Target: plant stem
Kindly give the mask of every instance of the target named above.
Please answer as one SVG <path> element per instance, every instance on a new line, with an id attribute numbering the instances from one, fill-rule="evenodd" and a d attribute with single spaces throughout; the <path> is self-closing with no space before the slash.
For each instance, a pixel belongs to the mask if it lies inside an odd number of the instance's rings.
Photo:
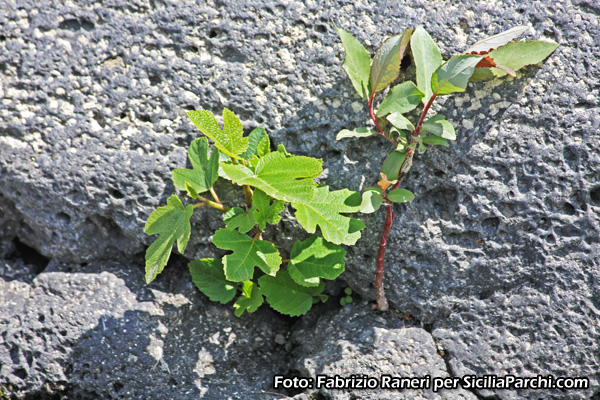
<path id="1" fill-rule="evenodd" d="M 395 143 L 395 141 L 391 139 L 387 133 L 382 129 L 378 122 L 377 118 L 374 113 L 373 107 L 373 103 L 375 94 L 375 92 L 373 92 L 368 102 L 368 104 L 370 116 L 377 130 L 377 132 L 393 143 Z"/>
<path id="2" fill-rule="evenodd" d="M 217 203 L 201 196 L 196 197 L 203 202 L 201 203 L 196 204 L 192 207 L 196 208 L 197 206 L 208 205 L 214 208 L 218 209 L 222 211 L 227 212 L 230 208 L 220 203 Z"/>
<path id="3" fill-rule="evenodd" d="M 213 187 L 210 187 L 210 192 L 214 199 L 218 204 L 222 204 L 216 192 Z"/>
<path id="4" fill-rule="evenodd" d="M 378 252 L 377 261 L 377 269 L 375 281 L 376 296 L 378 309 L 382 311 L 387 311 L 389 307 L 385 294 L 383 282 L 384 266 L 385 252 L 387 243 L 387 239 L 393 223 L 394 214 L 393 209 L 393 203 L 386 199 L 386 218 Z M 416 143 L 416 139 L 421 133 L 421 129 L 426 116 L 437 95 L 437 90 L 431 97 L 424 107 L 418 122 L 413 131 L 411 143 Z M 397 182 L 393 185 L 392 189 L 398 188 L 412 164 L 412 159 L 414 155 L 414 149 L 408 149 L 407 155 L 400 168 Z M 372 107 L 373 96 L 369 102 L 369 109 L 371 114 L 371 118 L 374 118 Z M 381 129 L 378 125 L 374 119 L 377 128 Z"/>
<path id="5" fill-rule="evenodd" d="M 245 201 L 248 208 L 249 209 L 252 205 L 252 197 L 253 193 L 252 190 L 249 185 L 243 185 L 243 190 L 245 197 Z"/>

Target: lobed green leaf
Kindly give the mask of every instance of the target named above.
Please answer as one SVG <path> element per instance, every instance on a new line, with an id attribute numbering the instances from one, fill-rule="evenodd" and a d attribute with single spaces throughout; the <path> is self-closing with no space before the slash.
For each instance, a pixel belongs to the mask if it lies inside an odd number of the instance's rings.
<path id="1" fill-rule="evenodd" d="M 276 247 L 270 242 L 262 240 L 254 240 L 246 235 L 234 230 L 220 229 L 213 235 L 213 243 L 220 249 L 233 251 L 234 253 L 224 256 L 223 263 L 226 276 L 228 280 L 236 282 L 244 282 L 250 280 L 254 273 L 254 268 L 258 267 L 266 274 L 270 274 L 274 275 L 278 270 L 282 260 Z"/>
<path id="2" fill-rule="evenodd" d="M 212 301 L 216 301 L 224 304 L 230 301 L 235 297 L 236 291 L 236 285 L 226 279 L 223 269 L 223 265 L 221 259 L 201 259 L 192 261 L 188 265 L 193 282 L 198 289 Z"/>
<path id="3" fill-rule="evenodd" d="M 349 33 L 342 29 L 335 26 L 344 47 L 346 55 L 342 67 L 346 72 L 359 96 L 366 100 L 369 93 L 369 78 L 371 58 L 369 54 L 362 44 Z"/>
<path id="4" fill-rule="evenodd" d="M 298 221 L 308 233 L 314 233 L 317 225 L 320 227 L 323 237 L 328 241 L 337 244 L 341 244 L 354 245 L 361 235 L 360 231 L 366 226 L 362 221 L 341 215 L 340 213 L 353 213 L 360 210 L 361 196 L 356 192 L 345 189 L 330 192 L 328 186 L 320 186 L 315 191 L 314 198 L 309 201 L 304 203 L 298 202 L 292 202 L 291 205 L 296 210 L 295 215 Z"/>
<path id="5" fill-rule="evenodd" d="M 191 228 L 190 219 L 193 214 L 193 205 L 184 206 L 180 200 L 175 194 L 167 199 L 167 205 L 159 208 L 152 212 L 145 226 L 145 232 L 150 235 L 159 234 L 159 236 L 148 248 L 146 252 L 145 259 L 146 282 L 151 283 L 167 264 L 173 245 L 176 241 L 179 252 L 183 254 L 187 245 L 190 235 Z"/>
<path id="6" fill-rule="evenodd" d="M 259 285 L 270 306 L 277 311 L 283 314 L 291 316 L 297 316 L 305 314 L 309 311 L 313 304 L 313 297 L 321 294 L 325 286 L 324 281 L 318 287 L 308 287 L 302 286 L 293 281 L 293 280 L 287 271 L 279 271 L 275 277 L 267 275 L 262 276 L 258 280 Z"/>
<path id="7" fill-rule="evenodd" d="M 226 108 L 223 111 L 224 128 L 221 130 L 214 116 L 211 112 L 206 110 L 192 111 L 188 111 L 188 115 L 194 124 L 202 133 L 215 142 L 215 146 L 224 153 L 233 158 L 240 159 L 239 154 L 243 153 L 248 147 L 248 138 L 243 136 L 243 128 L 241 123 L 235 114 Z"/>
<path id="8" fill-rule="evenodd" d="M 321 237 L 314 236 L 304 241 L 296 241 L 294 244 L 290 254 L 291 259 L 288 265 L 288 271 L 293 280 L 297 283 L 303 286 L 312 287 L 318 286 L 321 282 L 321 278 L 331 280 L 337 278 L 344 270 L 345 265 L 344 260 L 346 253 L 342 247 L 328 242 Z"/>
<path id="9" fill-rule="evenodd" d="M 431 86 L 431 80 L 434 73 L 442 64 L 443 60 L 440 52 L 437 46 L 431 37 L 422 26 L 418 26 L 411 38 L 411 48 L 416 69 L 417 88 L 425 95 L 422 99 L 423 103 L 427 103 L 434 91 Z"/>
<path id="10" fill-rule="evenodd" d="M 188 157 L 192 165 L 193 169 L 175 169 L 172 173 L 172 179 L 174 186 L 182 190 L 187 190 L 191 197 L 197 197 L 198 193 L 202 193 L 207 191 L 211 188 L 218 178 L 219 159 L 219 151 L 215 149 L 209 156 L 209 147 L 207 138 L 198 138 L 191 143 L 188 153 Z M 194 191 L 188 190 L 187 183 Z M 197 195 L 193 196 L 194 192 Z"/>
<path id="11" fill-rule="evenodd" d="M 264 128 L 258 127 L 251 131 L 248 137 L 248 147 L 244 153 L 240 154 L 240 157 L 244 159 L 249 160 L 253 158 L 253 156 L 262 157 L 270 152 L 270 141 L 269 137 Z"/>
<path id="12" fill-rule="evenodd" d="M 251 212 L 256 222 L 261 230 L 265 229 L 267 223 L 274 225 L 278 223 L 281 219 L 279 215 L 283 210 L 285 205 L 283 200 L 275 200 L 271 205 L 271 198 L 260 189 L 256 189 L 253 194 L 253 200 Z"/>
<path id="13" fill-rule="evenodd" d="M 312 199 L 316 185 L 313 179 L 322 173 L 322 160 L 301 156 L 293 156 L 287 157 L 283 152 L 272 152 L 261 158 L 254 172 L 249 168 L 239 164 L 222 163 L 221 167 L 228 177 L 234 182 L 240 185 L 250 185 L 260 189 L 273 198 L 290 202 L 307 202 Z"/>
<path id="14" fill-rule="evenodd" d="M 374 56 L 370 71 L 370 93 L 371 95 L 384 89 L 396 79 L 399 74 L 401 61 L 404 56 L 412 35 L 412 28 L 408 28 L 403 33 L 391 37 L 385 40 Z"/>
<path id="15" fill-rule="evenodd" d="M 243 209 L 239 207 L 234 207 L 229 210 L 223 215 L 223 219 L 226 225 L 226 229 L 232 230 L 237 229 L 242 233 L 246 233 L 250 231 L 257 223 L 251 209 L 247 214 Z"/>

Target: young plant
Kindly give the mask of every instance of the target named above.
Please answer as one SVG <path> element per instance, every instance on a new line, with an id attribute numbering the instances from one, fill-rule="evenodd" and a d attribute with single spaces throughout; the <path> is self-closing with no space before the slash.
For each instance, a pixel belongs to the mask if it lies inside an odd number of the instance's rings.
<path id="1" fill-rule="evenodd" d="M 412 165 L 415 152 L 424 153 L 427 147 L 436 145 L 449 146 L 448 140 L 456 140 L 454 127 L 441 113 L 427 118 L 433 102 L 439 96 L 464 91 L 469 81 L 498 78 L 508 75 L 515 77 L 517 71 L 525 66 L 541 62 L 557 48 L 557 43 L 542 41 L 513 41 L 529 29 L 525 26 L 520 26 L 479 41 L 462 53 L 444 61 L 437 46 L 425 29 L 419 26 L 415 29 L 409 28 L 403 33 L 386 39 L 372 58 L 363 45 L 349 33 L 337 27 L 346 55 L 343 67 L 360 97 L 367 102 L 370 115 L 374 127 L 362 127 L 351 130 L 341 130 L 335 140 L 350 137 L 362 138 L 374 135 L 381 135 L 391 143 L 391 150 L 382 166 L 377 187 L 369 187 L 365 189 L 360 210 L 364 213 L 373 213 L 383 205 L 387 212 L 377 258 L 377 268 L 375 284 L 378 309 L 385 311 L 388 307 L 383 284 L 384 262 L 387 240 L 394 218 L 393 204 L 411 201 L 415 196 L 407 190 L 399 188 Z M 416 71 L 416 82 L 406 81 L 392 87 L 376 109 L 374 105 L 375 96 L 395 82 L 399 74 L 401 61 L 410 47 Z M 411 122 L 405 115 L 421 105 L 422 109 L 415 123 Z"/>
<path id="2" fill-rule="evenodd" d="M 276 151 L 271 151 L 270 139 L 263 128 L 255 128 L 246 138 L 240 120 L 228 109 L 223 110 L 223 130 L 209 111 L 204 110 L 187 112 L 190 119 L 205 136 L 192 141 L 188 154 L 192 169 L 175 169 L 172 175 L 173 185 L 198 202 L 186 205 L 175 195 L 168 198 L 167 205 L 153 211 L 145 226 L 145 233 L 159 235 L 146 252 L 146 282 L 151 283 L 166 265 L 175 242 L 180 253 L 184 254 L 191 232 L 190 220 L 196 208 L 208 206 L 223 212 L 224 228 L 215 231 L 211 241 L 218 249 L 232 251 L 220 259 L 206 258 L 189 262 L 193 283 L 210 299 L 225 304 L 235 299 L 233 306 L 237 316 L 255 311 L 266 301 L 277 311 L 292 316 L 305 314 L 315 302 L 328 300 L 324 293 L 324 280 L 336 279 L 344 270 L 345 251 L 340 245 L 354 245 L 365 226 L 361 221 L 341 214 L 358 212 L 361 204 L 361 194 L 345 189 L 330 191 L 328 186 L 319 185 L 314 181 L 322 172 L 322 161 L 311 157 L 293 156 L 281 144 Z M 286 202 L 295 210 L 295 218 L 308 233 L 314 233 L 319 225 L 323 237 L 315 236 L 294 243 L 288 258 L 283 259 L 275 244 L 262 238 L 263 232 L 279 222 Z M 214 188 L 215 183 L 220 176 L 242 187 L 245 199 L 242 207 L 222 204 Z M 215 143 L 210 151 L 208 139 Z"/>

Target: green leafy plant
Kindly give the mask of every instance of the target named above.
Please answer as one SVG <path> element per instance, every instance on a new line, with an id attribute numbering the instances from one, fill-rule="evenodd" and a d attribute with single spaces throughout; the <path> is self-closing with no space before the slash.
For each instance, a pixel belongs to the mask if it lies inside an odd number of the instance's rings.
<path id="1" fill-rule="evenodd" d="M 383 206 L 387 212 L 377 257 L 377 269 L 375 281 L 377 303 L 380 310 L 387 310 L 389 306 L 384 292 L 383 279 L 385 251 L 388 237 L 394 217 L 393 204 L 411 201 L 415 196 L 407 190 L 399 188 L 412 165 L 415 152 L 424 153 L 428 146 L 449 146 L 449 140 L 456 140 L 455 129 L 442 113 L 426 118 L 433 103 L 438 96 L 464 91 L 470 81 L 498 78 L 508 75 L 515 77 L 518 70 L 528 65 L 540 63 L 558 47 L 557 43 L 542 41 L 513 41 L 527 31 L 527 26 L 520 26 L 477 42 L 463 53 L 444 61 L 440 51 L 429 34 L 420 26 L 415 29 L 409 28 L 403 33 L 385 40 L 372 58 L 363 45 L 345 30 L 336 27 L 346 54 L 343 67 L 360 97 L 367 102 L 373 127 L 360 127 L 352 130 L 344 129 L 338 133 L 336 140 L 352 137 L 362 139 L 374 135 L 381 135 L 391 143 L 391 149 L 381 168 L 380 179 L 376 187 L 369 187 L 365 189 L 360 210 L 364 213 L 373 213 Z M 390 88 L 375 111 L 374 102 L 377 93 L 386 89 L 395 82 L 400 72 L 401 61 L 410 48 L 416 71 L 415 81 L 405 81 Z M 423 105 L 415 124 L 405 115 Z"/>
<path id="2" fill-rule="evenodd" d="M 264 129 L 256 128 L 244 137 L 242 124 L 232 111 L 223 109 L 223 130 L 211 112 L 204 110 L 187 112 L 190 119 L 206 137 L 198 138 L 191 143 L 188 153 L 191 169 L 175 169 L 172 174 L 173 185 L 198 202 L 186 205 L 175 194 L 168 198 L 166 206 L 158 207 L 150 216 L 145 227 L 146 234 L 159 235 L 146 252 L 146 282 L 152 282 L 167 264 L 173 245 L 183 254 L 191 234 L 191 218 L 196 208 L 206 206 L 213 207 L 223 213 L 224 228 L 217 230 L 211 239 L 217 248 L 231 252 L 219 259 L 209 258 L 191 261 L 189 267 L 194 285 L 210 299 L 224 304 L 233 301 L 235 315 L 240 316 L 245 312 L 253 313 L 266 301 L 277 311 L 292 316 L 305 314 L 315 302 L 327 300 L 324 280 L 336 279 L 344 270 L 346 252 L 340 245 L 353 245 L 360 237 L 360 232 L 365 226 L 362 222 L 344 214 L 358 212 L 362 201 L 361 194 L 347 189 L 331 191 L 328 186 L 319 185 L 314 181 L 322 172 L 322 160 L 289 154 L 281 144 L 276 151 L 271 151 L 270 139 Z M 290 204 L 300 225 L 309 233 L 315 233 L 318 226 L 323 236 L 312 236 L 305 240 L 295 242 L 287 259 L 283 259 L 277 246 L 271 242 L 263 239 L 263 232 L 279 222 L 286 203 Z M 229 207 L 222 203 L 213 187 L 220 176 L 241 187 L 245 198 L 245 205 Z M 210 151 L 208 138 L 215 143 Z"/>

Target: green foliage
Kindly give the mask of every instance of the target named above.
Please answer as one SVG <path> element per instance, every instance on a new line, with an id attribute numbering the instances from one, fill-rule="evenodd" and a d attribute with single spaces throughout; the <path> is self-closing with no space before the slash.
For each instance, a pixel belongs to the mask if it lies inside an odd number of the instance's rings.
<path id="1" fill-rule="evenodd" d="M 171 177 L 175 186 L 201 202 L 184 206 L 177 196 L 170 196 L 166 207 L 160 207 L 152 213 L 146 225 L 146 233 L 160 235 L 148 249 L 146 269 L 147 281 L 151 282 L 166 265 L 173 245 L 177 241 L 179 251 L 183 253 L 190 235 L 190 218 L 195 207 L 210 206 L 223 212 L 224 229 L 217 230 L 211 238 L 217 248 L 230 251 L 220 259 L 200 259 L 189 263 L 190 274 L 196 287 L 210 299 L 224 304 L 233 301 L 234 314 L 238 316 L 256 311 L 266 300 L 276 311 L 295 316 L 307 312 L 315 302 L 327 300 L 327 296 L 323 294 L 324 280 L 336 279 L 344 270 L 345 251 L 339 244 L 355 244 L 364 225 L 361 221 L 341 214 L 359 212 L 361 194 L 346 189 L 330 192 L 327 186 L 318 187 L 314 179 L 322 173 L 322 161 L 315 158 L 291 155 L 282 144 L 272 153 L 270 140 L 264 129 L 256 128 L 245 138 L 238 118 L 231 111 L 224 109 L 224 130 L 219 128 L 215 118 L 210 112 L 203 110 L 188 113 L 196 126 L 216 144 L 210 152 L 206 137 L 192 141 L 188 154 L 193 169 L 176 169 Z M 301 225 L 313 234 L 319 226 L 324 237 L 314 236 L 294 244 L 289 259 L 283 260 L 275 244 L 262 238 L 263 231 L 279 223 L 286 201 L 291 204 Z M 221 203 L 213 187 L 219 176 L 242 186 L 246 201 L 245 207 L 228 207 Z M 210 192 L 212 200 L 200 194 Z"/>
<path id="2" fill-rule="evenodd" d="M 362 99 L 367 99 L 370 92 L 369 85 L 369 76 L 370 72 L 371 58 L 369 54 L 362 44 L 346 31 L 335 26 L 340 37 L 345 50 L 346 56 L 342 67 L 348 75 L 356 91 Z"/>
<path id="3" fill-rule="evenodd" d="M 418 26 L 415 31 L 411 40 L 411 48 L 416 68 L 416 80 L 418 89 L 424 94 L 423 101 L 425 103 L 430 99 L 433 93 L 431 86 L 431 79 L 434 73 L 443 62 L 441 54 L 437 46 L 431 37 L 422 26 Z"/>
<path id="4" fill-rule="evenodd" d="M 151 282 L 162 270 L 167 263 L 170 255 L 173 244 L 177 241 L 178 251 L 183 254 L 187 245 L 190 235 L 191 228 L 190 219 L 193 213 L 193 205 L 184 206 L 181 201 L 176 195 L 172 195 L 167 201 L 167 206 L 161 207 L 152 212 L 145 226 L 145 232 L 150 235 L 159 234 L 159 236 L 146 251 L 146 279 L 147 283 Z"/>
<path id="5" fill-rule="evenodd" d="M 371 95 L 384 89 L 398 77 L 400 70 L 400 63 L 409 44 L 412 32 L 411 27 L 402 34 L 396 35 L 387 39 L 377 51 L 371 64 L 370 75 L 370 81 Z"/>
<path id="6" fill-rule="evenodd" d="M 363 213 L 373 213 L 386 204 L 386 219 L 384 232 L 377 259 L 377 275 L 375 280 L 376 296 L 380 310 L 387 310 L 388 305 L 383 288 L 383 266 L 386 241 L 394 218 L 393 203 L 411 202 L 415 197 L 409 190 L 398 188 L 412 167 L 414 155 L 424 153 L 428 146 L 449 146 L 449 140 L 456 140 L 456 132 L 451 123 L 440 113 L 426 120 L 428 112 L 437 96 L 465 91 L 469 81 L 501 77 L 509 74 L 516 77 L 516 71 L 525 66 L 541 62 L 556 49 L 557 43 L 537 41 L 512 42 L 529 29 L 525 26 L 517 27 L 477 42 L 462 54 L 456 55 L 445 62 L 435 42 L 423 27 L 419 26 L 413 31 L 410 27 L 402 34 L 387 39 L 372 58 L 370 74 L 370 94 L 366 99 L 360 86 L 360 95 L 368 102 L 369 112 L 375 129 L 368 127 L 345 129 L 338 133 L 336 140 L 347 138 L 365 140 L 374 135 L 381 135 L 391 143 L 392 147 L 382 165 L 378 187 L 369 187 L 364 190 L 359 210 Z M 391 86 L 398 76 L 402 58 L 409 43 L 415 68 L 415 82 L 408 80 L 392 87 L 375 112 L 374 106 L 375 94 Z M 363 47 L 344 30 L 342 42 L 352 42 L 355 48 L 361 48 L 362 62 L 366 65 Z M 421 102 L 423 106 L 418 119 L 412 121 L 407 114 L 415 110 Z M 345 305 L 352 299 L 348 296 L 341 299 L 341 304 Z M 355 78 L 346 70 L 356 89 Z M 349 51 L 345 45 L 347 59 Z"/>
<path id="7" fill-rule="evenodd" d="M 172 174 L 172 178 L 174 186 L 182 190 L 187 190 L 191 197 L 197 197 L 199 193 L 207 192 L 214 184 L 218 178 L 219 156 L 219 151 L 214 151 L 209 155 L 208 139 L 204 138 L 198 138 L 191 143 L 188 157 L 194 169 L 175 169 Z"/>
<path id="8" fill-rule="evenodd" d="M 365 227 L 363 222 L 359 220 L 341 215 L 340 213 L 354 213 L 359 211 L 361 202 L 361 198 L 360 194 L 346 189 L 330 192 L 328 186 L 320 186 L 315 191 L 314 197 L 311 201 L 303 203 L 297 202 L 292 202 L 292 207 L 296 209 L 295 215 L 297 220 L 304 228 L 308 233 L 314 233 L 317 225 L 319 226 L 324 238 L 329 241 L 336 244 L 341 244 L 354 245 L 361 235 L 360 231 Z"/>

